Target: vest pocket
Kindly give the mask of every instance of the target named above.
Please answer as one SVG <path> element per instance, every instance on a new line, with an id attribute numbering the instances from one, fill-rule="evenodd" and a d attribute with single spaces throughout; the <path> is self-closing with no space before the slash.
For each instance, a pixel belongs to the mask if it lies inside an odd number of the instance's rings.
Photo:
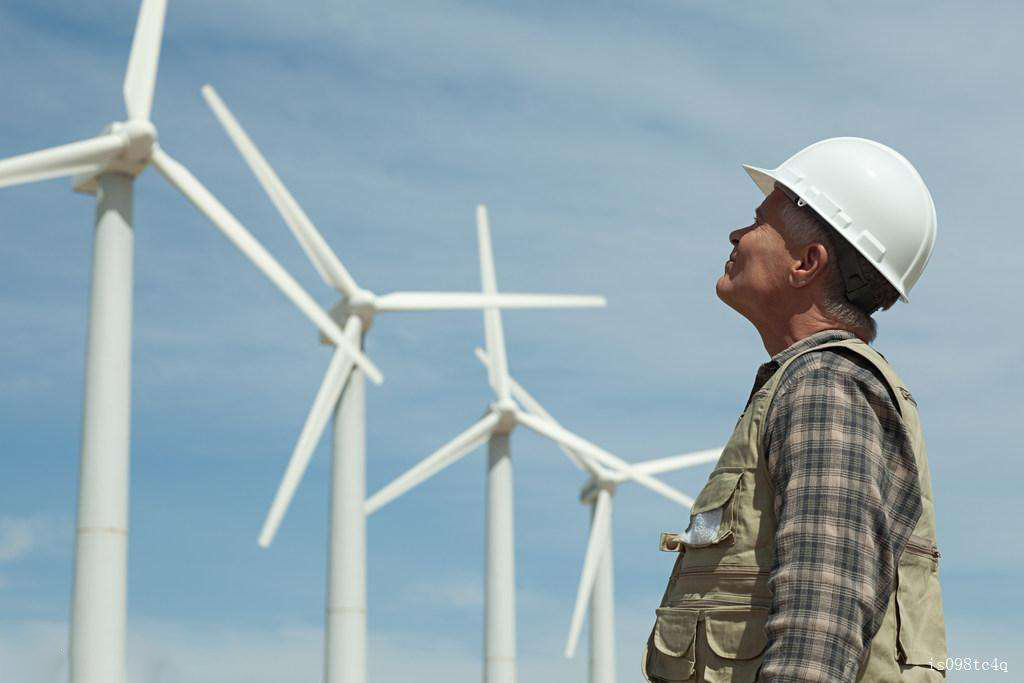
<path id="1" fill-rule="evenodd" d="M 663 681 L 667 683 L 690 680 L 694 673 L 695 654 L 694 645 L 699 609 L 658 608 L 656 622 L 648 642 L 643 663 L 643 672 L 646 680 L 659 683 Z"/>
<path id="2" fill-rule="evenodd" d="M 698 495 L 691 509 L 691 516 L 688 529 L 677 537 L 689 548 L 699 548 L 719 543 L 732 535 L 733 529 L 733 513 L 732 506 L 728 505 L 742 480 L 743 471 L 725 471 L 717 470 L 712 473 L 708 482 Z"/>
<path id="3" fill-rule="evenodd" d="M 944 669 L 947 656 L 947 650 L 938 572 L 938 554 L 930 544 L 912 536 L 905 549 L 899 563 L 896 596 L 898 643 L 901 663 L 913 666 L 929 666 L 936 669 Z"/>
<path id="4" fill-rule="evenodd" d="M 768 615 L 768 610 L 711 610 L 706 613 L 704 625 L 708 650 L 704 667 L 704 680 L 710 683 L 752 683 L 755 679 L 768 643 L 765 628 Z"/>

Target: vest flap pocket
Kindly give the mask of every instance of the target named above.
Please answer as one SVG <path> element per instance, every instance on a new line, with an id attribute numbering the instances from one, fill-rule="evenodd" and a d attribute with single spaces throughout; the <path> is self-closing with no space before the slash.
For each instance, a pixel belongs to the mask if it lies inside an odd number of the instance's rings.
<path id="1" fill-rule="evenodd" d="M 673 657 L 685 657 L 687 653 L 692 653 L 692 647 L 695 637 L 698 610 L 671 608 L 657 608 L 657 621 L 654 633 L 654 644 L 659 651 Z"/>
<path id="2" fill-rule="evenodd" d="M 768 641 L 765 626 L 768 615 L 767 610 L 741 611 L 713 611 L 708 611 L 705 622 L 708 644 L 714 653 L 723 658 L 744 660 L 756 658 L 765 650 Z"/>
<path id="3" fill-rule="evenodd" d="M 645 669 L 648 679 L 657 678 L 672 682 L 689 680 L 693 674 L 695 661 L 694 644 L 699 611 L 694 609 L 658 608 L 656 622 L 652 636 L 653 647 L 649 648 L 645 664 Z"/>
<path id="4" fill-rule="evenodd" d="M 729 504 L 741 480 L 742 471 L 725 471 L 717 470 L 712 473 L 709 481 L 698 495 L 691 509 L 690 523 L 686 530 L 678 537 L 687 548 L 700 548 L 716 544 L 729 537 L 732 532 L 732 513 Z"/>
<path id="5" fill-rule="evenodd" d="M 898 640 L 902 663 L 909 665 L 928 666 L 938 669 L 944 668 L 947 656 L 947 648 L 936 557 L 912 550 L 909 545 L 901 556 L 898 571 L 898 584 L 896 594 L 896 602 L 898 617 Z"/>
<path id="6" fill-rule="evenodd" d="M 743 472 L 730 472 L 713 472 L 709 481 L 701 491 L 695 501 L 691 509 L 691 514 L 703 512 L 722 507 L 730 498 L 735 490 Z"/>

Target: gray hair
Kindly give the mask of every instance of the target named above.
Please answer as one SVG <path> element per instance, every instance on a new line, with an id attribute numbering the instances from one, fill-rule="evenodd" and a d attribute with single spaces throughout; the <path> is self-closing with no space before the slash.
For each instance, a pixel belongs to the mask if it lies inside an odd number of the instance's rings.
<path id="1" fill-rule="evenodd" d="M 828 253 L 829 259 L 825 276 L 824 299 L 823 305 L 825 314 L 834 321 L 853 330 L 868 342 L 873 341 L 877 335 L 877 323 L 870 315 L 847 299 L 845 284 L 839 266 L 840 256 L 856 258 L 861 274 L 865 277 L 879 307 L 884 310 L 890 308 L 899 298 L 899 293 L 866 258 L 828 225 L 809 207 L 799 207 L 788 200 L 781 208 L 782 218 L 789 237 L 797 244 L 802 246 L 813 243 L 823 244 Z"/>

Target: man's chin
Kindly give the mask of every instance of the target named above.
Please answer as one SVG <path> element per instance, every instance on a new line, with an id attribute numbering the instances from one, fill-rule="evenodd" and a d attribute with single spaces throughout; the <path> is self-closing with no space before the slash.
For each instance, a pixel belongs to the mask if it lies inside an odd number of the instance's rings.
<path id="1" fill-rule="evenodd" d="M 720 300 L 732 307 L 731 299 L 732 289 L 732 284 L 727 275 L 723 274 L 718 279 L 715 286 L 716 294 Z"/>
<path id="2" fill-rule="evenodd" d="M 728 275 L 722 275 L 716 283 L 716 294 L 721 301 L 729 307 L 741 315 L 747 317 L 737 299 L 734 283 L 729 279 Z"/>

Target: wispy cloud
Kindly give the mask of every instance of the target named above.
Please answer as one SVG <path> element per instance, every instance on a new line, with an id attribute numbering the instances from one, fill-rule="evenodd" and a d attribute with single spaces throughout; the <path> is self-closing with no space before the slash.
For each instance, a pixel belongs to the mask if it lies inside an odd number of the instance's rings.
<path id="1" fill-rule="evenodd" d="M 428 580 L 425 578 L 411 581 L 401 589 L 405 596 L 403 602 L 435 609 L 452 609 L 483 608 L 483 583 L 480 575 L 448 575 Z"/>
<path id="2" fill-rule="evenodd" d="M 0 563 L 9 563 L 22 559 L 51 541 L 49 533 L 50 529 L 49 523 L 45 519 L 30 517 L 17 517 L 5 516 L 0 518 Z"/>

